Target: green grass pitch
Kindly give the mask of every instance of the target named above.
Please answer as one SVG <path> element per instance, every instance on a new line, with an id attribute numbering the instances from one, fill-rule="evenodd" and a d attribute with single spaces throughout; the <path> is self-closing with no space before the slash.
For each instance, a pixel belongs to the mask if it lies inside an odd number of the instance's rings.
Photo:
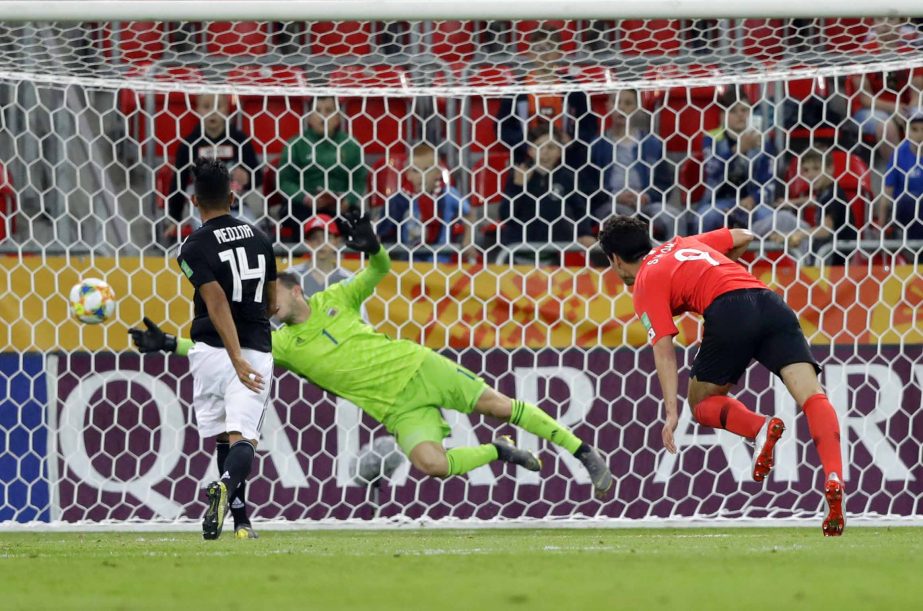
<path id="1" fill-rule="evenodd" d="M 227 609 L 280 611 L 284 609 L 351 610 L 500 610 L 693 609 L 733 609 L 786 611 L 796 609 L 910 609 L 923 607 L 923 528 L 849 528 L 841 539 L 823 539 L 819 528 L 643 529 L 488 529 L 466 530 L 416 529 L 380 531 L 265 531 L 258 541 L 238 541 L 229 536 L 213 542 L 202 541 L 197 533 L 0 533 L 0 609 Z"/>

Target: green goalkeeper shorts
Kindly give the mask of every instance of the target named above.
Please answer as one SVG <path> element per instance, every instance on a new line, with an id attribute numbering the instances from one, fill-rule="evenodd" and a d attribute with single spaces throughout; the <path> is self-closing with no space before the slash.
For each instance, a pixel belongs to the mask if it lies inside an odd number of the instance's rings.
<path id="1" fill-rule="evenodd" d="M 471 371 L 433 351 L 427 350 L 421 366 L 398 396 L 383 422 L 387 429 L 396 439 L 403 452 L 408 456 L 413 448 L 421 442 L 430 441 L 441 444 L 451 430 L 442 415 L 440 406 L 467 414 L 472 411 L 481 395 L 487 388 L 486 383 Z"/>

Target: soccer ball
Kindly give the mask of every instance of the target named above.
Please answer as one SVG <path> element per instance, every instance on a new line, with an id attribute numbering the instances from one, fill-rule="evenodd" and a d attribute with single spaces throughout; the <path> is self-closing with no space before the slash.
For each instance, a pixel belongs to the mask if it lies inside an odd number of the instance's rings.
<path id="1" fill-rule="evenodd" d="M 113 315 L 115 308 L 115 293 L 107 283 L 99 279 L 87 278 L 74 285 L 70 292 L 70 303 L 72 314 L 83 323 L 94 324 L 101 323 Z"/>

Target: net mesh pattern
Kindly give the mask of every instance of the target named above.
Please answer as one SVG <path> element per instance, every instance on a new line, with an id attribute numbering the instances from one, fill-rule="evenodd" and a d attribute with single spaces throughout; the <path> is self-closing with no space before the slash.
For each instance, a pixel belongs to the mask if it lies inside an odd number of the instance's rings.
<path id="1" fill-rule="evenodd" d="M 538 475 L 494 464 L 446 481 L 423 477 L 411 468 L 386 431 L 355 407 L 279 369 L 248 496 L 256 520 L 412 519 L 463 520 L 672 519 L 814 517 L 821 513 L 820 472 L 806 423 L 780 382 L 756 364 L 734 390 L 745 405 L 788 422 L 773 474 L 763 486 L 750 481 L 752 451 L 746 440 L 695 425 L 685 408 L 678 428 L 679 457 L 666 455 L 660 444 L 661 396 L 644 327 L 635 317 L 630 293 L 591 248 L 601 223 L 613 213 L 644 215 L 659 242 L 725 225 L 750 228 L 758 237 L 743 259 L 753 273 L 780 292 L 798 314 L 842 424 L 850 514 L 918 517 L 923 512 L 921 403 L 923 198 L 920 26 L 914 19 L 869 19 L 678 20 L 514 22 L 0 23 L 0 309 L 6 322 L 0 335 L 0 522 L 196 520 L 204 509 L 200 486 L 216 475 L 211 445 L 195 433 L 190 367 L 183 357 L 136 354 L 125 331 L 148 316 L 170 332 L 188 332 L 192 292 L 175 264 L 175 246 L 200 223 L 190 200 L 190 165 L 198 156 L 221 157 L 232 171 L 236 213 L 262 228 L 273 241 L 281 268 L 295 268 L 309 292 L 353 274 L 364 262 L 344 249 L 330 220 L 351 207 L 370 214 L 395 266 L 364 308 L 379 331 L 421 343 L 465 365 L 503 393 L 540 405 L 604 453 L 617 479 L 611 501 L 594 502 L 586 475 L 573 457 L 510 427 L 446 410 L 450 447 L 483 443 L 504 432 L 543 455 Z M 69 287 L 88 276 L 106 279 L 118 297 L 117 316 L 102 325 L 82 325 L 68 314 Z M 702 331 L 696 317 L 678 319 L 682 394 Z"/>

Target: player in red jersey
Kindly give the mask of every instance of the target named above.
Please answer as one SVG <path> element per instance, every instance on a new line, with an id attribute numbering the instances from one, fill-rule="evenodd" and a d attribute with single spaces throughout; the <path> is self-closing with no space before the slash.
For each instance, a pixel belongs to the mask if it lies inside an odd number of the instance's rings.
<path id="1" fill-rule="evenodd" d="M 704 335 L 692 367 L 688 396 L 695 420 L 701 425 L 724 429 L 756 441 L 753 478 L 761 482 L 773 467 L 773 450 L 785 427 L 779 418 L 758 415 L 727 394 L 754 358 L 779 377 L 804 413 L 824 469 L 826 481 L 824 491 L 829 510 L 822 527 L 825 536 L 840 536 L 845 526 L 840 435 L 837 415 L 818 380 L 820 369 L 811 354 L 795 313 L 778 295 L 735 262 L 754 236 L 744 229 L 722 229 L 689 237 L 678 237 L 654 249 L 647 223 L 637 218 L 615 216 L 605 222 L 599 236 L 600 246 L 625 284 L 633 287 L 633 303 L 653 346 L 656 368 L 664 398 L 666 422 L 661 433 L 666 450 L 675 454 L 674 432 L 678 422 L 678 373 L 673 338 L 678 332 L 672 317 L 689 311 L 704 316 Z"/>

